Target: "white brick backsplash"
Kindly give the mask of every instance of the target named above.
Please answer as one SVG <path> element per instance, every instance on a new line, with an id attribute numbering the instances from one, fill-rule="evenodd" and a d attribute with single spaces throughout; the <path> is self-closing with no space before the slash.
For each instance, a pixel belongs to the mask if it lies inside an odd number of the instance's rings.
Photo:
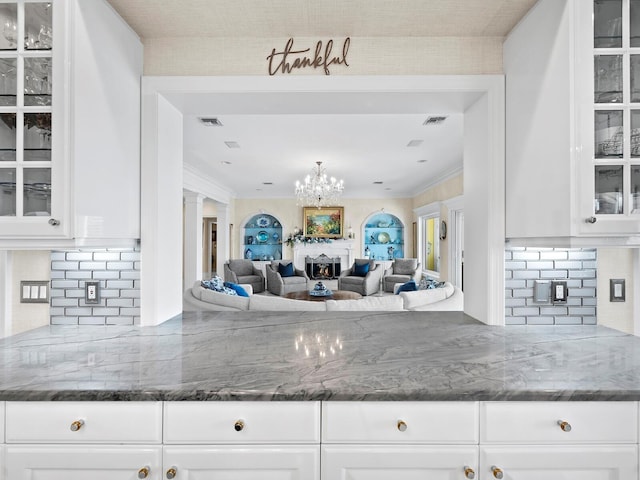
<path id="1" fill-rule="evenodd" d="M 510 325 L 530 324 L 535 325 L 554 325 L 591 324 L 595 323 L 597 304 L 596 295 L 597 277 L 597 253 L 596 249 L 562 248 L 520 248 L 507 248 L 505 254 L 505 324 Z M 536 279 L 547 280 L 567 280 L 568 292 L 567 303 L 554 305 L 549 302 L 535 302 L 533 298 L 533 287 Z M 527 263 L 523 269 L 522 262 Z"/>
<path id="2" fill-rule="evenodd" d="M 116 325 L 133 325 L 139 322 L 140 308 L 139 293 L 140 263 L 140 249 L 107 249 L 103 250 L 60 252 L 51 252 L 51 324 Z M 87 305 L 84 301 L 84 286 L 86 280 L 99 280 L 101 303 Z"/>

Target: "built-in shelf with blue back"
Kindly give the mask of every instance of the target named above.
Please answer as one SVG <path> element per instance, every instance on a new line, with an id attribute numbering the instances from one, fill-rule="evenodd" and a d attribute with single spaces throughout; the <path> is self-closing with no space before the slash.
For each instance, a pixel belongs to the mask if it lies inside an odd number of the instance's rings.
<path id="1" fill-rule="evenodd" d="M 258 261 L 278 260 L 282 258 L 282 225 L 276 217 L 268 214 L 258 214 L 251 217 L 244 227 L 243 252 L 243 258 Z"/>
<path id="2" fill-rule="evenodd" d="M 394 215 L 388 213 L 380 212 L 370 216 L 365 222 L 363 233 L 363 257 L 379 260 L 390 260 L 404 257 L 404 224 Z"/>

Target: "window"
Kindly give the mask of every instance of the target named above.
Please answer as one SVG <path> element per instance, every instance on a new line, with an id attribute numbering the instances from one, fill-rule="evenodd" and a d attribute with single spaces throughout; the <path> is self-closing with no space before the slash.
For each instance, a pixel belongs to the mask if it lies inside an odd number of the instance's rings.
<path id="1" fill-rule="evenodd" d="M 414 210 L 418 217 L 418 257 L 424 271 L 431 277 L 439 278 L 440 272 L 440 203 L 437 202 Z"/>

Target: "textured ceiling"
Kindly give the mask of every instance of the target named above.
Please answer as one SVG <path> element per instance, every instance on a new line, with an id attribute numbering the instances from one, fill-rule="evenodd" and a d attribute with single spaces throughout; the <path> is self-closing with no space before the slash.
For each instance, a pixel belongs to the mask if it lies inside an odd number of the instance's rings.
<path id="1" fill-rule="evenodd" d="M 473 36 L 504 37 L 536 2 L 534 0 L 327 0 L 107 0 L 142 38 L 185 37 L 311 37 L 335 35 L 358 37 Z"/>

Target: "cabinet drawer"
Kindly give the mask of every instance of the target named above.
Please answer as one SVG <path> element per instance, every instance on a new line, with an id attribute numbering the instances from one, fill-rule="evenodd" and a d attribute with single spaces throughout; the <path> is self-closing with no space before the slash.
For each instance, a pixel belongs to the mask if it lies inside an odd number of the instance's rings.
<path id="1" fill-rule="evenodd" d="M 162 421 L 162 402 L 8 402 L 6 406 L 6 434 L 8 443 L 56 443 L 161 443 Z"/>
<path id="2" fill-rule="evenodd" d="M 550 443 L 563 444 L 590 443 L 636 443 L 638 439 L 638 418 L 637 404 L 633 402 L 484 402 L 481 407 L 481 443 L 519 443 L 528 444 L 537 443 L 546 444 Z M 563 431 L 562 422 L 567 422 Z"/>
<path id="3" fill-rule="evenodd" d="M 186 402 L 166 402 L 164 414 L 164 442 L 171 444 L 189 443 L 232 444 L 273 443 L 318 443 L 320 428 L 320 402 Z"/>
<path id="4" fill-rule="evenodd" d="M 2 444 L 5 440 L 5 402 L 0 402 L 0 441 Z"/>
<path id="5" fill-rule="evenodd" d="M 322 429 L 322 441 L 329 443 L 478 443 L 478 404 L 474 402 L 325 402 L 323 406 Z"/>

